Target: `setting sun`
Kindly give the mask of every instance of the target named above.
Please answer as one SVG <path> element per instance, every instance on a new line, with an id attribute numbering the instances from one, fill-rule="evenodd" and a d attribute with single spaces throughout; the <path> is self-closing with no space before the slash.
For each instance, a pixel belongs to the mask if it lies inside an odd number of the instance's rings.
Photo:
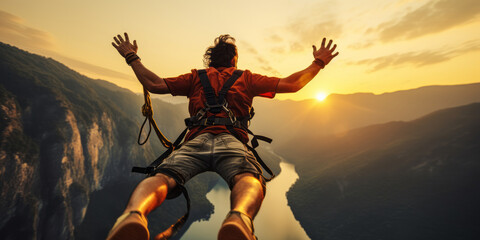
<path id="1" fill-rule="evenodd" d="M 328 96 L 328 94 L 324 92 L 320 92 L 316 94 L 316 98 L 318 101 L 322 101 L 326 99 Z"/>

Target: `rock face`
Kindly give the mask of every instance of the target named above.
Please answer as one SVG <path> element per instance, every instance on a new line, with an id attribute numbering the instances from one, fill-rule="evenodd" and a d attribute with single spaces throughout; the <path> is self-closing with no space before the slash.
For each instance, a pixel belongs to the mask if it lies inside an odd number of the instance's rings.
<path id="1" fill-rule="evenodd" d="M 0 221 L 0 239 L 72 239 L 83 234 L 79 228 L 89 229 L 99 224 L 93 220 L 86 223 L 84 220 L 87 215 L 102 216 L 102 227 L 93 235 L 88 235 L 93 239 L 103 239 L 126 202 L 130 188 L 117 187 L 119 182 L 133 187 L 143 176 L 133 176 L 130 172 L 132 166 L 144 166 L 155 158 L 162 148 L 153 135 L 151 140 L 144 147 L 136 144 L 139 126 L 143 120 L 140 111 L 143 99 L 131 92 L 103 81 L 90 79 L 77 73 L 54 60 L 31 54 L 0 42 L 0 185 L 2 190 L 0 194 L 0 211 L 4 217 Z M 187 114 L 185 109 L 178 109 L 170 104 L 154 101 L 154 111 L 158 112 L 162 111 L 163 115 L 156 115 L 159 126 L 168 137 L 175 137 L 183 128 L 183 119 Z M 194 181 L 191 186 L 202 190 L 193 194 L 192 199 L 197 205 L 191 220 L 208 217 L 213 210 L 212 206 L 205 198 L 205 194 L 218 178 L 205 175 L 202 180 Z M 127 196 L 122 199 L 115 199 L 117 208 L 113 209 L 111 213 L 98 212 L 90 213 L 89 208 L 93 209 L 112 201 L 108 195 L 97 201 L 91 201 L 92 194 L 100 195 L 104 189 L 110 189 L 115 186 L 117 192 Z M 158 224 L 166 226 L 171 225 L 186 208 L 180 202 L 165 210 L 172 217 Z"/>
<path id="2" fill-rule="evenodd" d="M 4 233 L 6 229 L 13 229 L 16 224 L 23 228 L 16 228 L 11 234 L 21 238 L 32 239 L 32 234 L 36 219 L 38 219 L 38 213 L 40 206 L 38 199 L 37 192 L 32 183 L 36 179 L 34 175 L 35 169 L 38 165 L 35 160 L 39 158 L 38 146 L 33 140 L 24 134 L 23 129 L 23 125 L 18 105 L 13 96 L 7 93 L 3 87 L 0 87 L 0 117 L 1 121 L 0 130 L 1 138 L 0 147 L 0 186 L 2 191 L 0 193 L 0 208 L 4 217 L 0 222 L 3 227 L 0 236 L 6 236 Z M 33 217 L 26 219 L 20 217 L 20 215 L 30 215 Z"/>
<path id="3" fill-rule="evenodd" d="M 479 101 L 480 84 L 451 87 L 432 87 L 377 96 L 362 95 L 332 96 L 330 105 L 311 107 L 309 102 L 277 102 L 271 110 L 261 103 L 253 126 L 259 130 L 253 132 L 275 137 L 275 150 L 285 158 L 293 161 L 300 178 L 288 193 L 289 205 L 311 239 L 478 239 L 478 217 L 480 197 L 477 191 L 480 173 L 480 120 L 478 104 L 444 110 L 413 121 L 421 114 L 444 108 Z M 103 239 L 125 205 L 131 191 L 143 176 L 130 173 L 131 166 L 145 166 L 161 153 L 162 148 L 154 136 L 144 147 L 136 144 L 139 126 L 144 121 L 140 113 L 143 97 L 104 81 L 90 79 L 75 72 L 54 60 L 31 54 L 0 42 L 0 214 L 0 239 Z M 192 221 L 208 218 L 214 209 L 205 196 L 219 178 L 213 174 L 204 174 L 191 180 L 187 185 L 192 201 L 192 211 L 186 226 L 174 239 L 178 239 Z M 168 138 L 173 138 L 183 130 L 183 118 L 187 116 L 186 106 L 179 107 L 153 99 L 156 122 Z M 180 198 L 167 202 L 150 218 L 149 227 L 152 233 L 157 233 L 175 222 L 185 211 L 185 201 Z M 277 174 L 279 170 L 275 157 L 260 153 Z M 354 130 L 350 129 L 399 119 L 407 122 L 393 122 Z M 405 104 L 406 98 L 414 100 Z"/>

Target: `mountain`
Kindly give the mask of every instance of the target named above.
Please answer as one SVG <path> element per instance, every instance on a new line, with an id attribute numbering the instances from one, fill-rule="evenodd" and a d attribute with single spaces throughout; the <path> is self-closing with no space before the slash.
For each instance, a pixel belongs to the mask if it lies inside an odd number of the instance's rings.
<path id="1" fill-rule="evenodd" d="M 308 146 L 302 145 L 286 158 L 302 159 L 296 162 L 296 170 L 299 175 L 299 179 L 287 194 L 288 200 L 294 214 L 312 239 L 334 240 L 361 239 L 477 239 L 480 235 L 478 213 L 480 213 L 480 195 L 477 189 L 480 181 L 480 102 L 467 105 L 441 110 L 412 121 L 397 121 L 351 130 L 342 135 L 319 136 Z"/>
<path id="2" fill-rule="evenodd" d="M 392 121 L 410 121 L 432 112 L 446 108 L 464 105 L 480 101 L 480 83 L 460 85 L 444 86 L 428 86 L 414 89 L 376 95 L 371 93 L 359 93 L 343 95 L 339 94 L 333 94 L 323 101 L 311 100 L 296 101 L 288 100 L 279 101 L 259 98 L 255 98 L 254 105 L 257 113 L 252 122 L 252 130 L 257 133 L 273 137 L 275 150 L 281 153 L 298 143 L 303 143 L 316 136 L 325 136 L 333 134 L 341 134 L 349 130 L 370 125 Z"/>
<path id="3" fill-rule="evenodd" d="M 478 165 L 472 158 L 478 158 L 478 138 L 472 133 L 478 133 L 477 105 L 445 110 L 417 120 L 421 115 L 441 109 L 480 101 L 479 84 L 453 86 L 435 86 L 378 95 L 368 94 L 332 95 L 324 102 L 308 101 L 283 101 L 255 99 L 257 113 L 251 127 L 255 133 L 274 137 L 273 150 L 295 164 L 300 178 L 288 194 L 289 202 L 295 214 L 312 239 L 390 238 L 388 234 L 408 238 L 428 238 L 444 232 L 446 236 L 472 236 L 471 226 L 479 221 L 467 221 L 466 207 L 473 213 L 478 210 L 473 204 L 478 198 L 471 183 L 476 181 Z M 144 176 L 130 173 L 131 166 L 145 166 L 159 155 L 163 149 L 154 135 L 146 145 L 138 146 L 136 142 L 138 131 L 143 119 L 140 113 L 143 97 L 105 81 L 87 78 L 51 59 L 31 54 L 0 42 L 0 188 L 0 212 L 4 213 L 0 223 L 0 239 L 103 239 L 125 205 L 131 190 Z M 179 239 L 193 221 L 208 218 L 214 209 L 204 195 L 218 182 L 218 175 L 207 173 L 193 179 L 187 184 L 192 202 L 192 212 L 186 225 L 175 239 Z M 152 98 L 155 116 L 159 126 L 169 138 L 174 138 L 184 128 L 183 119 L 188 115 L 186 104 L 174 105 Z M 185 201 L 181 198 L 166 202 L 150 219 L 149 226 L 152 233 L 165 229 L 185 212 Z M 260 153 L 278 175 L 278 158 L 260 148 Z M 451 225 L 450 231 L 436 231 L 446 223 Z M 355 129 L 392 120 L 396 122 Z M 441 211 L 447 204 L 453 206 L 451 211 Z M 459 232 L 461 223 L 468 231 Z M 452 223 L 447 221 L 449 217 L 459 221 Z M 451 163 L 455 159 L 461 163 L 457 166 Z M 401 229 L 408 229 L 407 233 L 400 235 Z M 417 227 L 431 230 L 417 231 Z"/>
<path id="4" fill-rule="evenodd" d="M 0 239 L 104 239 L 108 231 L 125 206 L 132 189 L 144 176 L 130 172 L 132 166 L 144 166 L 155 159 L 163 149 L 153 133 L 147 145 L 140 146 L 136 143 L 139 127 L 143 121 L 140 108 L 143 103 L 143 97 L 104 81 L 91 79 L 79 74 L 54 60 L 29 53 L 0 42 L 0 186 L 2 190 L 0 194 Z M 213 207 L 204 195 L 219 181 L 217 176 L 203 174 L 188 184 L 192 201 L 192 212 L 184 230 L 195 220 L 208 218 L 213 211 Z M 171 104 L 153 99 L 155 117 L 159 126 L 169 138 L 176 137 L 184 128 L 183 118 L 187 116 L 186 108 L 181 109 Z M 161 211 L 161 216 L 153 217 L 150 226 L 154 234 L 175 222 L 186 210 L 183 199 L 170 201 Z"/>

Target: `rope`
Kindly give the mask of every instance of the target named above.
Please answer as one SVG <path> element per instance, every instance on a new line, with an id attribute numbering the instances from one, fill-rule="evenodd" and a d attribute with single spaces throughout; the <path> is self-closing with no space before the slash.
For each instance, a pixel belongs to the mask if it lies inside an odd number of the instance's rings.
<path id="1" fill-rule="evenodd" d="M 174 146 L 171 141 L 168 140 L 159 129 L 154 119 L 153 118 L 153 112 L 151 100 L 149 92 L 144 88 L 144 98 L 145 102 L 141 110 L 144 117 L 145 115 L 145 119 L 141 126 L 137 142 L 138 142 L 139 145 L 144 145 L 147 141 L 149 138 L 152 128 L 154 129 L 158 137 L 162 144 L 165 148 L 174 148 Z M 149 128 L 149 132 L 148 130 L 147 136 L 143 142 L 140 141 L 141 137 L 144 127 L 147 122 L 148 119 Z"/>
<path id="2" fill-rule="evenodd" d="M 178 146 L 183 139 L 188 129 L 187 127 L 176 140 L 174 143 L 173 143 L 166 138 L 159 129 L 153 117 L 153 112 L 151 100 L 149 92 L 144 88 L 144 98 L 145 102 L 141 110 L 144 117 L 145 115 L 145 119 L 142 124 L 137 141 L 139 145 L 144 145 L 148 140 L 151 133 L 152 127 L 155 131 L 159 139 L 164 147 L 169 148 L 164 153 L 146 168 L 137 167 L 133 167 L 132 171 L 142 173 L 148 174 L 150 177 L 154 172 L 156 167 Z M 185 187 L 179 184 L 176 186 L 180 188 L 187 202 L 187 213 L 182 217 L 174 224 L 169 227 L 169 228 L 155 237 L 156 240 L 167 240 L 171 237 L 177 233 L 187 220 L 190 212 L 190 199 L 187 191 Z M 148 119 L 149 130 L 145 139 L 142 143 L 141 136 Z"/>

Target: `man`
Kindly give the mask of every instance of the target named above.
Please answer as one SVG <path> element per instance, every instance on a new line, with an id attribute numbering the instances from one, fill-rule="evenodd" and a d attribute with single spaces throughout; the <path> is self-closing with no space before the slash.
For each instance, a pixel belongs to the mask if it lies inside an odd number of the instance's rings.
<path id="1" fill-rule="evenodd" d="M 231 189 L 231 210 L 224 221 L 218 234 L 218 239 L 256 239 L 253 229 L 253 220 L 259 210 L 265 194 L 265 182 L 259 165 L 254 155 L 245 145 L 249 138 L 242 124 L 202 124 L 193 124 L 185 139 L 185 143 L 164 160 L 154 175 L 142 181 L 135 189 L 122 216 L 120 216 L 109 234 L 108 239 L 149 239 L 146 216 L 167 198 L 179 196 L 177 185 L 182 185 L 197 174 L 206 171 L 215 171 L 225 179 Z M 228 35 L 222 35 L 215 39 L 214 46 L 208 48 L 204 56 L 204 62 L 207 67 L 206 71 L 194 70 L 190 73 L 174 78 L 161 78 L 146 68 L 136 54 L 138 49 L 136 41 L 130 42 L 126 32 L 124 38 L 120 35 L 114 37 L 115 43 L 111 43 L 132 68 L 141 84 L 151 93 L 187 96 L 189 100 L 189 112 L 192 117 L 198 116 L 200 111 L 204 119 L 221 119 L 238 119 L 249 114 L 253 97 L 258 96 L 273 98 L 276 93 L 291 93 L 299 91 L 339 53 L 333 53 L 337 45 L 332 45 L 331 39 L 326 46 L 326 38 L 323 39 L 320 49 L 313 45 L 314 60 L 308 67 L 285 78 L 268 77 L 246 71 L 240 72 L 236 71 L 238 56 L 235 39 Z M 222 88 L 232 77 L 236 79 L 225 95 L 225 103 L 219 103 L 216 107 L 222 110 L 216 112 L 210 110 L 215 107 L 208 101 L 205 88 L 210 85 L 218 99 Z"/>

